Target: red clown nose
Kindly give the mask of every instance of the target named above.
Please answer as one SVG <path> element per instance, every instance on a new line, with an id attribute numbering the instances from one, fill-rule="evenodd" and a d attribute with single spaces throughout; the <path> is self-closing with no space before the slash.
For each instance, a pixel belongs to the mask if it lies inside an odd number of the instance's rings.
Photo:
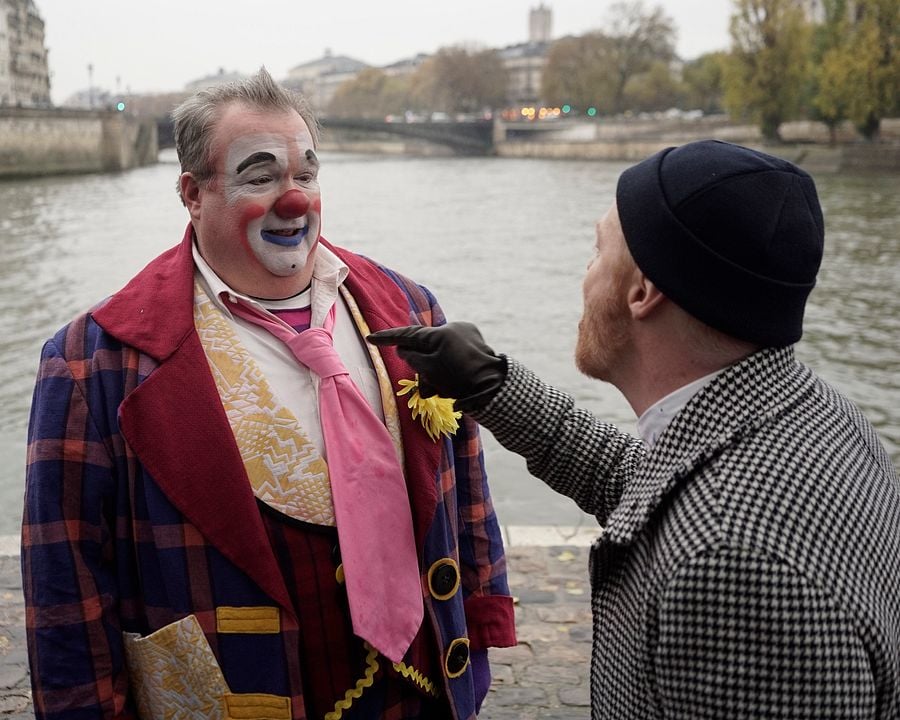
<path id="1" fill-rule="evenodd" d="M 310 200 L 303 192 L 297 189 L 291 189 L 279 198 L 275 203 L 273 208 L 278 217 L 285 219 L 291 219 L 303 216 L 308 212 L 310 205 Z"/>

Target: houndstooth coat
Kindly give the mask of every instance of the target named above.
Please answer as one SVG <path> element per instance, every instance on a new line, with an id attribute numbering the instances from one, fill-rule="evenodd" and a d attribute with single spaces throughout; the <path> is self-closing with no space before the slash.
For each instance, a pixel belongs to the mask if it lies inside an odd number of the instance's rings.
<path id="1" fill-rule="evenodd" d="M 900 718 L 900 480 L 873 429 L 854 405 L 795 360 L 792 348 L 762 350 L 723 372 L 692 399 L 647 453 L 641 442 L 575 407 L 570 397 L 546 385 L 510 358 L 507 382 L 485 411 L 473 414 L 503 445 L 527 458 L 529 471 L 597 517 L 604 529 L 592 548 L 590 568 L 594 633 L 591 680 L 592 718 L 685 718 Z"/>

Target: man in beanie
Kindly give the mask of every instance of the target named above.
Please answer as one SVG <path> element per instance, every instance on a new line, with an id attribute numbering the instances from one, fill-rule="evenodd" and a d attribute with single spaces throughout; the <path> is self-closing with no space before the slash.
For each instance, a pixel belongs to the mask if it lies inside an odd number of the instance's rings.
<path id="1" fill-rule="evenodd" d="M 858 408 L 795 359 L 792 345 L 800 339 L 805 302 L 814 285 L 823 250 L 823 219 L 812 178 L 789 162 L 736 145 L 704 141 L 662 151 L 622 173 L 613 205 L 597 225 L 596 249 L 583 284 L 584 310 L 579 329 L 575 363 L 585 374 L 615 384 L 638 415 L 639 440 L 575 407 L 571 397 L 545 384 L 512 358 L 493 353 L 472 324 L 457 323 L 441 328 L 402 328 L 375 333 L 373 342 L 394 345 L 435 392 L 452 398 L 509 449 L 526 457 L 531 472 L 596 516 L 603 528 L 590 553 L 594 634 L 591 680 L 592 718 L 900 718 L 900 482 L 889 456 Z"/>

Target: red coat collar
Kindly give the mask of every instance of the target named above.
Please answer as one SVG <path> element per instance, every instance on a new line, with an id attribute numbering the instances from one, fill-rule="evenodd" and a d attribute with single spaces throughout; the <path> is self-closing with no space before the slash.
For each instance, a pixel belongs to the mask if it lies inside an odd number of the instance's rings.
<path id="1" fill-rule="evenodd" d="M 181 243 L 155 258 L 123 288 L 114 295 L 100 308 L 93 312 L 93 319 L 105 330 L 125 344 L 133 347 L 159 361 L 166 360 L 194 329 L 193 318 L 193 263 L 192 248 L 193 228 L 189 223 Z"/>
<path id="2" fill-rule="evenodd" d="M 258 582 L 274 599 L 289 607 L 289 600 L 272 552 L 236 445 L 194 327 L 192 229 L 189 224 L 181 243 L 158 257 L 92 315 L 95 321 L 109 334 L 159 361 L 160 365 L 120 406 L 120 425 L 122 433 L 164 493 L 216 548 Z M 445 443 L 434 443 L 401 403 L 399 409 L 407 478 L 418 547 L 422 547 L 437 506 L 441 450 Z M 415 320 L 405 293 L 372 262 L 324 242 L 351 270 L 345 282 L 372 331 L 409 324 Z M 396 388 L 398 379 L 413 377 L 414 371 L 391 349 L 381 350 L 387 372 Z"/>
<path id="3" fill-rule="evenodd" d="M 180 244 L 158 256 L 93 314 L 93 319 L 111 335 L 159 361 L 167 359 L 193 330 L 193 287 L 194 267 L 192 250 L 193 227 L 189 224 Z M 372 331 L 409 324 L 414 321 L 405 295 L 375 264 L 357 255 L 320 240 L 322 244 L 336 254 L 350 269 L 346 284 Z M 389 351 L 390 365 L 400 374 L 396 377 L 411 377 L 414 372 L 393 353 Z"/>

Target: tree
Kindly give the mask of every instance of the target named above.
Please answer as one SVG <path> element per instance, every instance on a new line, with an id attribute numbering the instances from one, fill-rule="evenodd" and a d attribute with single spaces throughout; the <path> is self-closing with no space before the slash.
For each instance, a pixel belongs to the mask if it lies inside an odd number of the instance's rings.
<path id="1" fill-rule="evenodd" d="M 706 114 L 720 113 L 723 108 L 724 83 L 723 76 L 727 55 L 723 52 L 711 52 L 685 63 L 682 71 L 683 93 L 683 104 L 686 109 L 700 109 Z"/>
<path id="2" fill-rule="evenodd" d="M 561 105 L 568 104 L 581 109 L 595 107 L 606 114 L 612 111 L 611 99 L 615 92 L 610 69 L 612 63 L 610 43 L 605 35 L 598 31 L 580 36 L 564 38 L 555 42 L 550 48 L 542 77 L 541 96 L 548 105 Z"/>
<path id="3" fill-rule="evenodd" d="M 751 117 L 759 123 L 763 137 L 772 140 L 780 140 L 779 129 L 781 123 L 798 115 L 806 82 L 811 43 L 811 28 L 805 17 L 802 4 L 794 0 L 735 0 L 736 12 L 731 18 L 730 31 L 733 44 L 731 54 L 725 68 L 725 105 L 733 115 Z"/>
<path id="4" fill-rule="evenodd" d="M 849 13 L 846 0 L 823 0 L 824 22 L 815 29 L 813 44 L 813 88 L 811 106 L 812 117 L 821 121 L 828 127 L 832 144 L 836 141 L 836 129 L 839 123 L 848 117 L 848 95 L 851 90 L 849 83 L 849 62 L 853 59 L 847 57 L 846 34 L 848 30 Z"/>
<path id="5" fill-rule="evenodd" d="M 459 47 L 443 48 L 421 65 L 412 78 L 412 100 L 419 108 L 449 112 L 474 113 L 486 109 L 504 106 L 506 97 L 506 72 L 500 59 L 494 50 L 470 49 Z"/>
<path id="6" fill-rule="evenodd" d="M 618 113 L 628 109 L 625 96 L 628 83 L 636 75 L 650 71 L 661 63 L 666 67 L 675 59 L 675 31 L 673 22 L 659 6 L 646 9 L 642 0 L 631 0 L 626 2 L 617 2 L 611 6 L 608 34 L 614 74 L 612 105 L 613 112 Z"/>
<path id="7" fill-rule="evenodd" d="M 391 77 L 376 68 L 367 68 L 359 73 L 356 77 L 341 84 L 337 89 L 329 105 L 329 113 L 338 117 L 351 117 L 375 119 L 383 119 L 386 115 L 403 113 L 408 106 L 409 82 L 407 78 Z"/>
<path id="8" fill-rule="evenodd" d="M 655 83 L 660 87 L 670 85 L 664 76 L 675 57 L 674 48 L 675 33 L 673 23 L 658 6 L 647 10 L 641 0 L 615 3 L 611 8 L 608 29 L 559 40 L 551 47 L 542 80 L 542 96 L 548 104 L 557 105 L 568 103 L 580 108 L 597 107 L 603 114 L 616 114 L 631 109 L 627 91 L 630 81 L 635 94 L 630 98 L 645 104 L 648 100 L 643 91 Z M 635 79 L 644 74 L 644 79 Z"/>
<path id="9" fill-rule="evenodd" d="M 673 75 L 668 63 L 657 61 L 646 71 L 630 77 L 624 91 L 624 103 L 630 110 L 639 111 L 656 111 L 669 109 L 679 105 L 683 87 Z"/>
<path id="10" fill-rule="evenodd" d="M 849 5 L 838 0 L 831 0 L 827 6 L 833 15 L 832 21 L 833 29 L 826 37 L 818 74 L 818 87 L 814 102 L 817 109 L 825 119 L 849 118 L 866 138 L 877 137 L 881 119 L 900 110 L 900 4 L 895 0 L 859 0 Z"/>

